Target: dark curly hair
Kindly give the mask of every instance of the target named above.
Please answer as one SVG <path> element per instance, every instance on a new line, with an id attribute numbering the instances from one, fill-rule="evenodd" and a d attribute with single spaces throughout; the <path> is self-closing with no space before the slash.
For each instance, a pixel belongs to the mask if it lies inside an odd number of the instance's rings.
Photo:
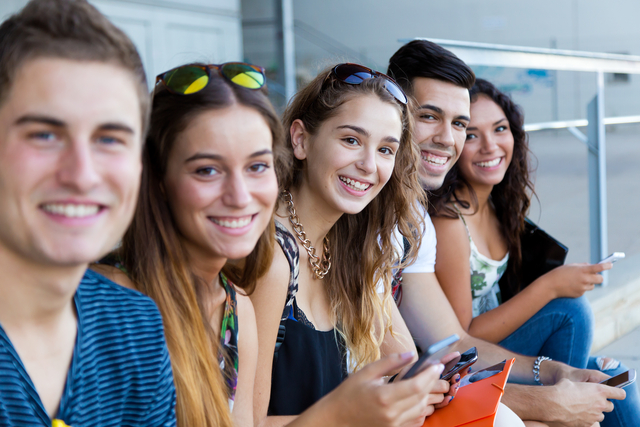
<path id="1" fill-rule="evenodd" d="M 528 137 L 524 130 L 524 115 L 521 108 L 507 95 L 498 90 L 492 83 L 482 79 L 477 79 L 470 93 L 472 103 L 476 101 L 480 95 L 486 96 L 498 105 L 505 114 L 514 140 L 513 157 L 502 181 L 493 187 L 490 196 L 496 215 L 501 226 L 501 230 L 509 251 L 509 272 L 514 273 L 520 268 L 522 257 L 520 239 L 521 234 L 524 230 L 525 218 L 529 208 L 531 197 L 535 194 L 530 175 Z M 466 179 L 460 174 L 458 166 L 454 165 L 446 176 L 441 188 L 432 192 L 429 198 L 430 203 L 429 210 L 430 215 L 452 218 L 457 218 L 458 214 L 450 202 L 454 201 L 465 208 L 473 207 L 477 210 L 477 197 L 473 189 Z M 460 200 L 457 193 L 464 186 L 468 189 L 471 201 Z M 519 289 L 510 289 L 515 294 Z"/>

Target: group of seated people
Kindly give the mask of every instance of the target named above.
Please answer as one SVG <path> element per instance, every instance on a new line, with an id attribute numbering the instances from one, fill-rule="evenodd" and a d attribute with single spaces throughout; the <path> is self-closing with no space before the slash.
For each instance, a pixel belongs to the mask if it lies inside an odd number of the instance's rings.
<path id="1" fill-rule="evenodd" d="M 473 346 L 480 356 L 474 370 L 516 357 L 496 417 L 495 426 L 636 426 L 640 421 L 640 408 L 636 386 L 620 389 L 598 383 L 627 369 L 614 359 L 589 356 L 594 319 L 583 294 L 603 279 L 600 273 L 612 264 L 575 264 L 560 266 L 504 299 L 498 283 L 502 275 L 521 266 L 520 238 L 533 189 L 522 110 L 492 84 L 478 78 L 462 60 L 436 44 L 422 40 L 405 44 L 391 57 L 386 75 L 358 64 L 342 63 L 326 69 L 296 94 L 280 119 L 267 98 L 264 69 L 247 63 L 186 64 L 160 74 L 150 97 L 141 59 L 131 41 L 85 0 L 34 0 L 0 26 L 0 194 L 4 200 L 0 211 L 0 426 L 371 426 L 416 427 L 453 400 L 466 370 L 446 381 L 439 378 L 446 362 Z M 454 333 L 460 337 L 449 355 L 411 378 L 389 382 L 388 377 L 402 378 L 421 350 Z"/>

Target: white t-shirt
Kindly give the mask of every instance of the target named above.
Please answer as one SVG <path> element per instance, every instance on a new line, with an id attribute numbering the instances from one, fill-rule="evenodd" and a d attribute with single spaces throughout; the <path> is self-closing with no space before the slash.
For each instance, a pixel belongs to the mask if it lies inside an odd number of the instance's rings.
<path id="1" fill-rule="evenodd" d="M 424 217 L 425 229 L 422 236 L 422 242 L 419 249 L 417 257 L 414 263 L 403 269 L 403 273 L 435 273 L 436 249 L 437 242 L 435 229 L 429 215 L 424 207 L 421 204 L 420 209 Z M 404 254 L 404 250 L 403 237 L 396 226 L 394 233 L 393 243 L 399 254 Z"/>
<path id="2" fill-rule="evenodd" d="M 422 237 L 422 242 L 419 249 L 418 254 L 414 262 L 403 269 L 403 273 L 435 273 L 436 250 L 437 242 L 435 229 L 429 215 L 421 204 L 420 210 L 423 215 L 425 228 Z M 404 238 L 397 227 L 393 231 L 392 243 L 394 247 L 402 260 L 404 251 Z M 384 286 L 381 280 L 377 285 L 377 289 L 378 293 L 384 293 Z"/>

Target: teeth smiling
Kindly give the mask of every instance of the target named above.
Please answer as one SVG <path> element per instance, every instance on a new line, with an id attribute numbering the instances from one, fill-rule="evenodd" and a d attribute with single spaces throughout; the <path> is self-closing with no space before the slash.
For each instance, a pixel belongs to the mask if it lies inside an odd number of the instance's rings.
<path id="1" fill-rule="evenodd" d="M 223 227 L 232 229 L 241 228 L 247 226 L 251 222 L 252 216 L 248 216 L 241 218 L 236 218 L 231 220 L 227 219 L 222 219 L 210 218 L 212 222 Z"/>
<path id="2" fill-rule="evenodd" d="M 489 161 L 481 162 L 475 164 L 481 167 L 488 168 L 496 166 L 500 163 L 501 159 L 502 158 L 497 158 Z"/>
<path id="3" fill-rule="evenodd" d="M 344 177 L 341 176 L 340 179 L 343 182 L 349 187 L 357 191 L 364 191 L 369 188 L 371 184 L 367 184 Z"/>
<path id="4" fill-rule="evenodd" d="M 44 210 L 55 215 L 59 215 L 71 218 L 80 218 L 84 217 L 93 216 L 97 214 L 99 210 L 99 205 L 69 204 L 46 204 L 42 206 L 43 210 Z"/>
<path id="5" fill-rule="evenodd" d="M 421 154 L 422 160 L 426 162 L 441 166 L 447 163 L 448 159 L 447 157 L 439 156 L 423 151 Z"/>

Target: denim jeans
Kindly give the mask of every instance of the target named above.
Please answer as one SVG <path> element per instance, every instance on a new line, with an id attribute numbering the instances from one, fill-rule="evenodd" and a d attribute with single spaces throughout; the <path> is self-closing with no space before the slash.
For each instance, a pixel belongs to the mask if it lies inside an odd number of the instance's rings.
<path id="1" fill-rule="evenodd" d="M 553 300 L 532 317 L 516 331 L 499 343 L 501 346 L 514 352 L 530 356 L 536 356 L 543 355 L 581 369 L 585 368 L 598 370 L 597 357 L 589 357 L 593 334 L 593 313 L 585 296 L 576 299 L 568 298 L 561 298 Z M 601 427 L 625 427 L 638 425 L 640 418 L 640 398 L 636 383 L 625 388 L 627 395 L 626 399 L 622 401 L 613 400 L 615 411 L 605 414 L 605 420 L 601 423 Z M 621 363 L 617 368 L 603 371 L 608 375 L 614 376 L 627 370 Z"/>

